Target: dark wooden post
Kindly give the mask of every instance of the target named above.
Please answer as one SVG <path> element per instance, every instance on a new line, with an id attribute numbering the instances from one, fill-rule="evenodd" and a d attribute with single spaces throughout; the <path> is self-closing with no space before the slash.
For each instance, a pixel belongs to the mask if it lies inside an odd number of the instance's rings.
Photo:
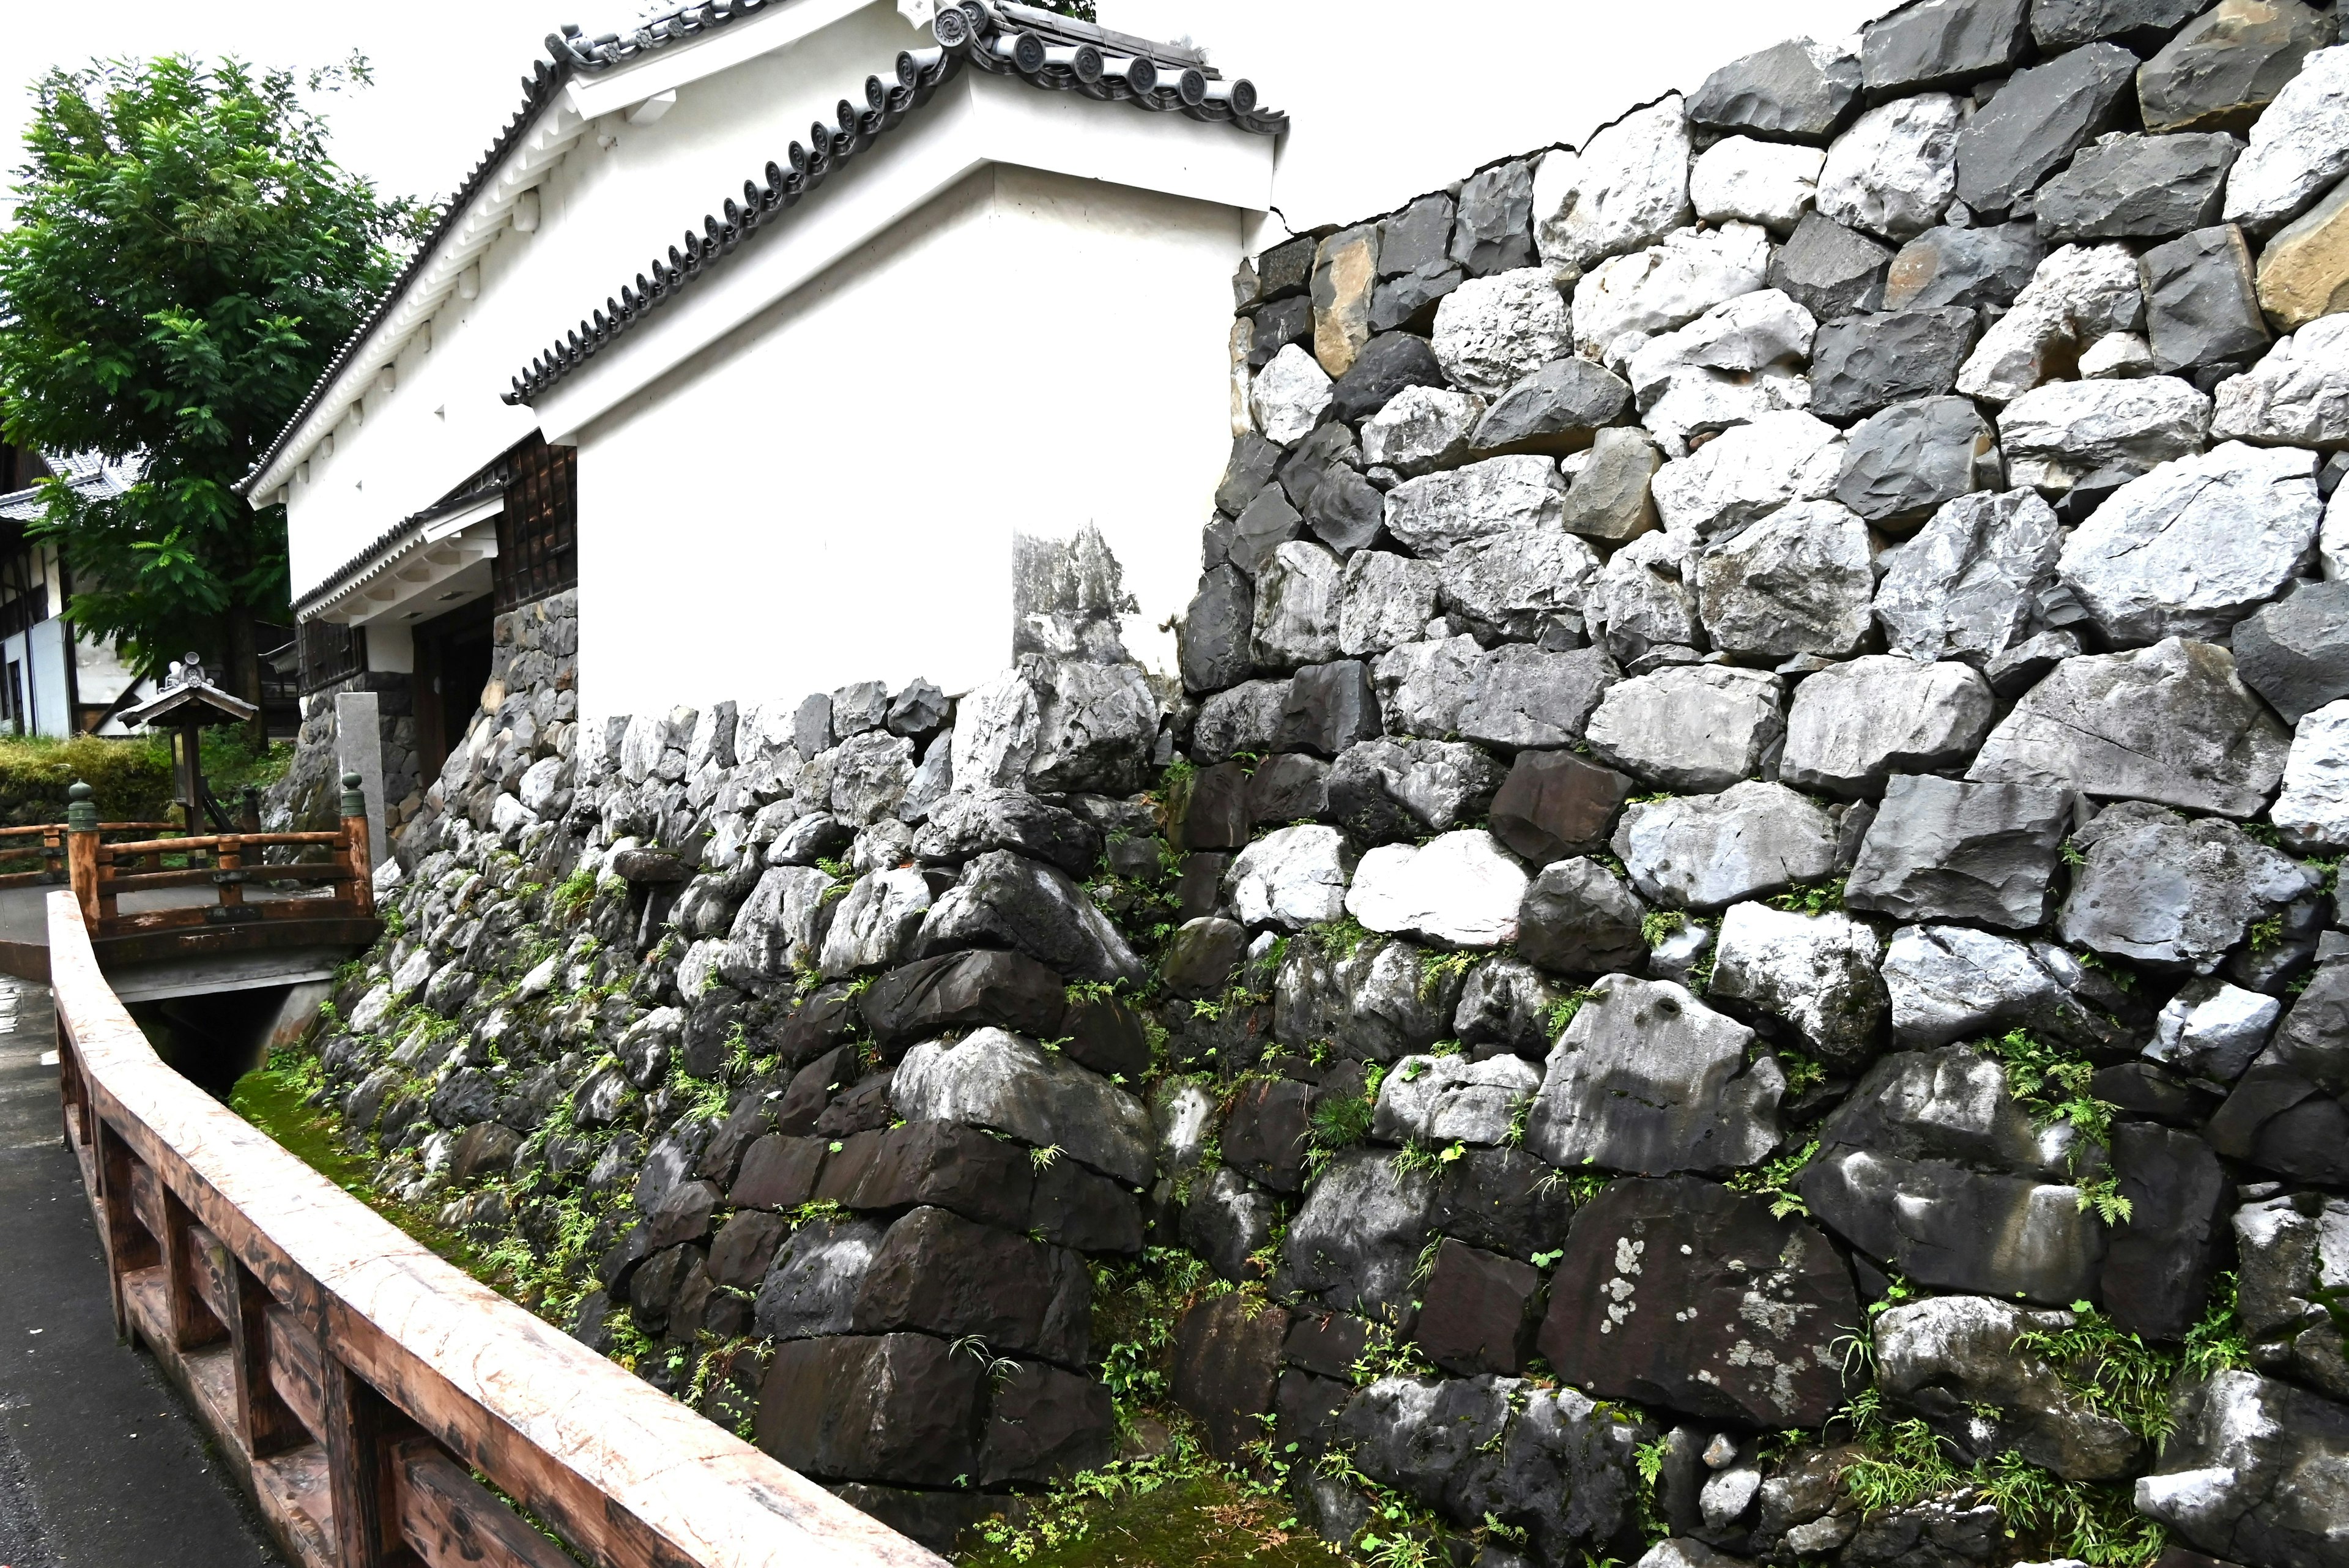
<path id="1" fill-rule="evenodd" d="M 130 1333 L 125 1277 L 128 1273 L 151 1265 L 157 1260 L 154 1241 L 136 1215 L 131 1176 L 136 1158 L 129 1146 L 99 1116 L 92 1116 L 96 1144 L 95 1161 L 105 1222 L 104 1234 L 110 1294 L 118 1336 L 127 1342 Z"/>
<path id="2" fill-rule="evenodd" d="M 349 896 L 356 916 L 372 916 L 372 857 L 367 811 L 359 774 L 345 773 L 341 779 L 340 817 L 344 839 L 343 852 L 345 867 L 350 877 Z"/>
<path id="3" fill-rule="evenodd" d="M 98 886 L 98 818 L 92 787 L 78 780 L 69 786 L 66 829 L 69 880 L 91 939 L 101 936 L 101 902 Z"/>
<path id="4" fill-rule="evenodd" d="M 324 1363 L 320 1438 L 326 1451 L 337 1568 L 415 1568 L 418 1560 L 399 1537 L 396 1484 L 391 1464 L 393 1445 L 411 1431 L 410 1424 L 367 1382 L 341 1363 L 329 1345 Z"/>
<path id="5" fill-rule="evenodd" d="M 196 1254 L 199 1231 L 191 1213 L 167 1184 L 159 1183 L 165 1232 L 160 1239 L 165 1283 L 168 1329 L 177 1348 L 186 1350 L 215 1343 L 225 1337 L 225 1328 L 205 1301 L 198 1272 L 202 1264 Z"/>
<path id="6" fill-rule="evenodd" d="M 235 906 L 243 903 L 241 872 L 243 862 L 243 846 L 232 839 L 216 846 L 214 853 L 215 885 L 218 901 L 222 906 Z"/>
<path id="7" fill-rule="evenodd" d="M 259 1459 L 309 1442 L 311 1438 L 295 1412 L 278 1393 L 274 1381 L 271 1293 L 217 1237 L 198 1226 L 192 1230 L 192 1254 L 212 1314 L 226 1325 L 235 1376 L 237 1432 L 248 1455 Z"/>

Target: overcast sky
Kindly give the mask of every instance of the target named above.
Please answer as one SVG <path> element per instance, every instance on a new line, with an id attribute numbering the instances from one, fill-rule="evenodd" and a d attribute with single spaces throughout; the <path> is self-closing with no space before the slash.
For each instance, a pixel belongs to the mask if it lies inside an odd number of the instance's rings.
<path id="1" fill-rule="evenodd" d="M 5 108 L 0 108 L 0 164 L 10 188 L 23 159 L 22 130 L 31 110 L 30 84 L 51 65 L 79 66 L 96 57 L 186 52 L 208 58 L 233 54 L 257 64 L 305 69 L 363 52 L 374 64 L 376 85 L 354 94 L 323 99 L 339 161 L 370 176 L 388 192 L 439 199 L 452 191 L 520 100 L 520 78 L 557 24 L 574 20 L 596 30 L 637 9 L 627 0 L 404 0 L 395 6 L 341 0 L 98 0 L 95 3 L 35 5 L 17 0 L 9 9 Z"/>

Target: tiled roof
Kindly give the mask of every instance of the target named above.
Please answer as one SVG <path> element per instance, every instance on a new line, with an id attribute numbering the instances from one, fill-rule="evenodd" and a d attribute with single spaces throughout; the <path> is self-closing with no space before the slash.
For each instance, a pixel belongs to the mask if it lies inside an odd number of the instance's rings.
<path id="1" fill-rule="evenodd" d="M 740 202 L 730 197 L 693 230 L 518 374 L 502 400 L 511 405 L 530 402 L 709 271 L 753 232 L 773 222 L 922 104 L 962 67 L 1017 78 L 1042 89 L 1068 91 L 1270 135 L 1286 130 L 1287 115 L 1258 109 L 1253 86 L 1244 78 L 1226 82 L 1200 65 L 1195 52 L 1139 40 L 1018 5 L 992 10 L 975 0 L 940 10 L 932 26 L 939 47 L 899 53 L 892 82 L 868 77 L 862 107 L 844 98 L 837 106 L 836 125 L 812 127 L 812 148 L 791 142 L 787 168 L 771 160 L 761 180 L 745 180 Z M 603 69 L 686 34 L 678 28 L 715 26 L 755 5 L 740 0 L 724 14 L 712 0 L 648 22 L 630 38 L 565 39 L 566 59 L 578 70 Z"/>
<path id="2" fill-rule="evenodd" d="M 421 270 L 502 163 L 517 141 L 569 78 L 569 64 L 538 60 L 522 82 L 523 101 L 446 205 L 431 233 L 419 244 L 399 275 L 357 329 L 347 338 L 269 445 L 237 486 L 241 493 L 275 462 L 300 426 Z"/>
<path id="3" fill-rule="evenodd" d="M 143 465 L 138 457 L 122 462 L 111 462 L 95 453 L 80 453 L 63 457 L 43 454 L 56 477 L 88 497 L 103 498 L 122 494 L 138 480 Z M 46 510 L 39 484 L 0 495 L 0 519 L 19 523 L 37 522 Z"/>
<path id="4" fill-rule="evenodd" d="M 507 455 L 503 455 L 425 508 L 397 521 L 366 546 L 297 597 L 293 606 L 297 621 L 305 612 L 334 598 L 346 585 L 421 543 L 424 530 L 437 521 L 502 494 L 510 479 L 512 467 Z"/>

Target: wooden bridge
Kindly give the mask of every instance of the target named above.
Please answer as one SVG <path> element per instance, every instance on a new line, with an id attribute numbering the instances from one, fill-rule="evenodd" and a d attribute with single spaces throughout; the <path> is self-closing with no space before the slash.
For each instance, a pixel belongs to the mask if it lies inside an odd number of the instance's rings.
<path id="1" fill-rule="evenodd" d="M 181 1389 L 289 1560 L 306 1568 L 750 1568 L 753 1565 L 937 1568 L 939 1560 L 444 1262 L 175 1072 L 157 1055 L 109 981 L 113 966 L 232 957 L 333 940 L 345 949 L 375 936 L 364 814 L 348 813 L 333 833 L 156 837 L 148 824 L 99 825 L 85 793 L 55 838 L 23 832 L 71 884 L 48 895 L 46 976 L 53 990 L 65 1140 L 78 1160 L 102 1245 L 117 1333 L 143 1345 Z M 216 897 L 188 908 L 124 912 L 119 900 L 143 890 L 209 887 Z M 244 897 L 256 881 L 302 883 L 307 895 L 257 903 Z M 314 857 L 291 865 L 263 860 L 272 849 Z"/>

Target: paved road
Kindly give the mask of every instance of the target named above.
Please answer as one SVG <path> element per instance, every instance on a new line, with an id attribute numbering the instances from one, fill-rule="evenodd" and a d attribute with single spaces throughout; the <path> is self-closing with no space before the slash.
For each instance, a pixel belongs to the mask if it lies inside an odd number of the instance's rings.
<path id="1" fill-rule="evenodd" d="M 54 1042 L 47 990 L 0 978 L 0 1257 L 7 1264 L 0 1299 L 0 1568 L 271 1568 L 283 1563 L 179 1398 L 148 1356 L 115 1341 L 98 1241 L 73 1159 L 61 1145 L 55 1068 L 39 1061 Z"/>

